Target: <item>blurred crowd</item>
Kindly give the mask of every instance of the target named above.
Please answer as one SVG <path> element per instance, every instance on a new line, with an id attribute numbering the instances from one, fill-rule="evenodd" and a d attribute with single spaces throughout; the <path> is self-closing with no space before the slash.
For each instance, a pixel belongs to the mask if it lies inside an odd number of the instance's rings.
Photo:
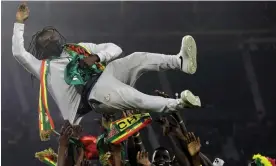
<path id="1" fill-rule="evenodd" d="M 38 129 L 36 129 L 36 122 L 28 119 L 34 119 L 31 114 L 25 113 L 21 115 L 11 113 L 6 119 L 13 118 L 14 122 L 8 125 L 2 124 L 2 162 L 6 165 L 17 165 L 18 161 L 30 165 L 40 165 L 47 164 L 44 159 L 48 158 L 52 161 L 54 165 L 117 165 L 186 165 L 211 165 L 238 166 L 247 165 L 252 162 L 252 156 L 259 153 L 271 157 L 276 156 L 275 151 L 275 125 L 273 121 L 268 119 L 258 122 L 253 120 L 246 122 L 208 122 L 208 121 L 200 123 L 189 121 L 187 128 L 194 132 L 183 131 L 179 122 L 173 117 L 168 115 L 156 118 L 151 124 L 156 132 L 161 131 L 159 139 L 160 147 L 152 150 L 149 146 L 146 134 L 143 130 L 130 134 L 121 142 L 114 144 L 106 139 L 112 133 L 110 127 L 117 120 L 114 116 L 104 115 L 93 124 L 89 124 L 84 121 L 83 125 L 72 126 L 68 121 L 64 121 L 61 128 L 56 136 L 52 137 L 47 146 L 38 139 Z M 134 116 L 141 113 L 130 111 L 125 111 L 118 120 Z M 52 148 L 36 153 L 34 160 L 34 153 L 49 147 Z M 145 128 L 150 127 L 147 124 Z M 96 133 L 89 130 L 97 131 Z"/>

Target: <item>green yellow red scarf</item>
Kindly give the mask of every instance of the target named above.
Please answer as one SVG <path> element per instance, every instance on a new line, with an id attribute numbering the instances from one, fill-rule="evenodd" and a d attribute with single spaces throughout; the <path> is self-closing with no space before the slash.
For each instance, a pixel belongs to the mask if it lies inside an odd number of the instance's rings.
<path id="1" fill-rule="evenodd" d="M 275 159 L 270 158 L 265 156 L 259 155 L 261 154 L 255 154 L 257 155 L 253 155 L 252 159 L 254 160 L 257 166 L 276 166 Z"/>
<path id="2" fill-rule="evenodd" d="M 38 110 L 39 116 L 39 127 L 40 137 L 42 141 L 46 141 L 50 140 L 50 135 L 51 133 L 54 129 L 54 123 L 50 114 L 48 106 L 47 89 L 47 77 L 49 70 L 49 66 L 50 60 L 43 60 L 41 65 L 40 74 L 40 83 L 39 102 L 39 106 Z"/>
<path id="3" fill-rule="evenodd" d="M 91 72 L 95 72 L 97 73 L 101 72 L 105 69 L 105 65 L 101 63 L 97 63 L 86 69 L 79 69 L 78 66 L 78 61 L 77 61 L 80 57 L 85 58 L 92 54 L 84 46 L 75 44 L 67 44 L 63 47 L 71 56 L 71 60 L 69 64 L 67 65 L 65 75 L 65 80 L 68 84 L 73 85 L 85 84 L 87 80 L 91 77 Z M 47 89 L 47 77 L 49 70 L 50 60 L 52 59 L 48 59 L 42 61 L 40 72 L 40 84 L 39 103 L 39 107 L 38 111 L 39 115 L 39 127 L 40 137 L 42 141 L 46 141 L 50 140 L 50 135 L 51 133 L 54 129 L 54 123 L 51 116 L 48 108 Z M 75 77 L 79 78 L 75 81 L 74 79 Z M 76 61 L 72 61 L 72 57 L 74 60 Z M 82 77 L 85 76 L 85 78 Z"/>
<path id="4" fill-rule="evenodd" d="M 91 66 L 86 66 L 80 67 L 79 65 L 80 61 L 85 59 L 92 55 L 90 51 L 83 46 L 79 44 L 65 44 L 63 48 L 70 56 L 69 60 L 71 61 L 67 64 L 67 65 L 64 72 L 64 78 L 65 82 L 69 85 L 85 85 L 87 81 L 91 78 L 92 75 L 96 73 L 100 73 L 105 69 L 105 65 L 103 63 L 97 62 Z"/>
<path id="5" fill-rule="evenodd" d="M 152 119 L 149 113 L 144 113 L 140 114 L 135 114 L 125 118 L 120 119 L 112 123 L 109 128 L 107 138 L 106 137 L 107 142 L 114 144 L 118 144 L 126 140 L 131 136 L 137 132 L 144 128 L 152 122 Z"/>
<path id="6" fill-rule="evenodd" d="M 43 151 L 35 153 L 35 157 L 39 159 L 42 162 L 48 165 L 49 166 L 56 166 L 57 162 L 57 157 L 58 157 L 56 153 L 52 150 L 54 149 L 48 148 L 50 149 L 47 149 Z"/>

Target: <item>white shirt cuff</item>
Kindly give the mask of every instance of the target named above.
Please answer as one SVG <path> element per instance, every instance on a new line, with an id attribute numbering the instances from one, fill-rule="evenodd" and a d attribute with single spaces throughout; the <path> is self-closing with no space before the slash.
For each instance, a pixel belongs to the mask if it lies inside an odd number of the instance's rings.
<path id="1" fill-rule="evenodd" d="M 19 23 L 14 23 L 14 30 L 24 31 L 24 28 L 25 24 Z"/>

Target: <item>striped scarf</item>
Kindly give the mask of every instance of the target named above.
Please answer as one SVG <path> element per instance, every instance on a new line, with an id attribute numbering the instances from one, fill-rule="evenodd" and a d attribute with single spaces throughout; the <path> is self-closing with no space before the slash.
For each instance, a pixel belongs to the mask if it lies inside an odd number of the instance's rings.
<path id="1" fill-rule="evenodd" d="M 38 110 L 39 116 L 39 128 L 40 138 L 42 141 L 46 141 L 50 140 L 50 135 L 54 129 L 54 123 L 51 116 L 48 108 L 47 87 L 47 76 L 49 71 L 50 61 L 52 59 L 48 59 L 42 61 L 40 72 L 40 83 L 39 102 L 39 106 Z M 101 63 L 95 63 L 92 67 L 85 70 L 85 69 L 82 70 L 78 68 L 78 64 L 77 62 L 69 72 L 69 76 L 67 72 L 66 71 L 65 73 L 65 82 L 66 82 L 73 85 L 81 84 L 85 84 L 85 82 L 89 79 L 91 75 L 90 71 L 97 72 L 101 72 L 105 69 L 105 65 Z M 64 50 L 65 50 L 77 61 L 79 57 L 84 56 L 82 57 L 87 57 L 92 54 L 88 50 L 88 49 L 81 45 L 73 44 L 67 44 L 64 46 Z M 77 82 L 73 80 L 74 76 L 79 76 Z M 67 65 L 66 70 L 67 71 L 68 67 L 71 62 Z M 86 75 L 86 77 L 82 78 L 83 75 Z M 73 74 L 70 73 L 73 72 Z"/>
<path id="2" fill-rule="evenodd" d="M 143 113 L 141 114 L 137 114 L 124 118 L 118 120 L 112 123 L 108 131 L 107 138 L 106 137 L 107 142 L 114 144 L 119 144 L 124 141 L 137 132 L 144 128 L 152 122 L 152 119 L 149 113 Z"/>
<path id="3" fill-rule="evenodd" d="M 255 154 L 257 155 L 253 155 L 252 159 L 254 160 L 257 166 L 274 166 L 276 165 L 275 160 L 265 156 L 259 155 L 261 154 Z"/>
<path id="4" fill-rule="evenodd" d="M 50 140 L 50 135 L 51 133 L 54 129 L 54 123 L 50 114 L 48 106 L 47 87 L 47 77 L 49 70 L 49 68 L 50 60 L 43 60 L 41 65 L 40 74 L 40 83 L 39 102 L 39 106 L 38 110 L 39 116 L 39 128 L 40 138 L 42 141 L 46 141 Z"/>
<path id="5" fill-rule="evenodd" d="M 97 62 L 91 66 L 86 66 L 80 67 L 79 63 L 86 58 L 88 58 L 91 54 L 92 56 L 91 52 L 83 46 L 82 45 L 74 44 L 66 44 L 63 49 L 70 55 L 69 61 L 70 59 L 70 61 L 67 65 L 64 72 L 64 78 L 65 82 L 69 85 L 85 85 L 86 82 L 90 79 L 93 74 L 97 73 L 101 73 L 105 68 L 105 64 L 98 62 Z"/>
<path id="6" fill-rule="evenodd" d="M 58 157 L 56 153 L 52 150 L 54 149 L 48 148 L 50 149 L 47 149 L 43 151 L 35 153 L 35 157 L 39 159 L 42 162 L 48 165 L 49 166 L 56 166 L 57 162 L 57 157 Z"/>
<path id="7" fill-rule="evenodd" d="M 51 59 L 47 59 L 42 61 L 40 72 L 40 80 L 39 101 L 39 105 L 38 109 L 39 119 L 39 133 L 41 141 L 46 141 L 50 140 L 50 136 L 52 132 L 55 128 L 53 120 L 50 114 L 48 106 L 47 89 L 47 76 L 49 71 L 50 63 Z M 77 62 L 73 68 L 73 72 L 74 74 L 69 76 L 69 80 L 68 77 L 65 72 L 65 82 L 70 82 L 70 84 L 76 85 L 81 83 L 83 84 L 89 79 L 87 78 L 84 79 L 80 76 L 87 75 L 91 76 L 90 75 L 89 71 L 92 70 L 88 69 L 87 71 L 83 71 L 79 69 L 75 71 L 74 69 L 79 67 Z M 77 60 L 78 55 L 83 55 L 84 57 L 88 57 L 91 53 L 83 46 L 75 44 L 65 44 L 64 48 L 72 57 L 70 58 L 74 58 Z M 93 71 L 100 72 L 104 70 L 105 66 L 101 63 L 96 63 L 91 67 L 92 69 Z M 79 78 L 75 83 L 74 80 L 73 81 L 74 76 L 79 76 Z M 69 63 L 66 68 L 67 69 L 70 63 Z"/>

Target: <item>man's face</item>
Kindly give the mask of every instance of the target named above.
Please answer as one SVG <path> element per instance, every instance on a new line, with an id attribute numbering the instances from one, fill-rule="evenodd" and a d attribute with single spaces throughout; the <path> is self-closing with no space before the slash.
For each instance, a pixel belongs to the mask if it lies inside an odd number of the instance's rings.
<path id="1" fill-rule="evenodd" d="M 170 156 L 167 150 L 156 150 L 155 155 L 153 158 L 153 164 L 155 164 L 157 166 L 170 166 L 171 161 L 170 160 Z"/>
<path id="2" fill-rule="evenodd" d="M 39 42 L 36 44 L 38 44 L 42 52 L 42 57 L 44 58 L 56 56 L 60 56 L 60 55 L 62 51 L 62 46 L 60 42 L 60 37 L 58 33 L 53 30 L 49 29 L 51 30 L 46 30 L 42 32 L 41 33 L 37 42 Z"/>

